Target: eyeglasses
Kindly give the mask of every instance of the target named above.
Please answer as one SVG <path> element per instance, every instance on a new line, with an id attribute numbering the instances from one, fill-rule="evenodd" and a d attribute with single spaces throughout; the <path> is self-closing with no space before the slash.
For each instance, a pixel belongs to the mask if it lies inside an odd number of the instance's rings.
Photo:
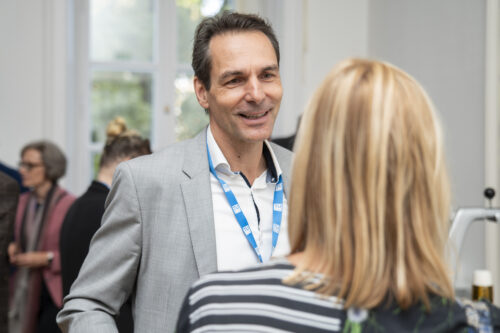
<path id="1" fill-rule="evenodd" d="M 43 166 L 43 163 L 38 163 L 22 162 L 22 161 L 18 163 L 19 168 L 24 168 L 28 171 L 30 171 L 34 168 L 36 167 Z"/>

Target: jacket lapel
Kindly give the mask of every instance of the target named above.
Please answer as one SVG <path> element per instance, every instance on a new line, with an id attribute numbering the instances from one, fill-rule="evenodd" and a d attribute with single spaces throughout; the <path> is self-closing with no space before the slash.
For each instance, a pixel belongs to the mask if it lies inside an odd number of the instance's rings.
<path id="1" fill-rule="evenodd" d="M 217 271 L 217 261 L 215 231 L 213 216 L 212 197 L 210 183 L 210 176 L 206 148 L 206 129 L 192 140 L 186 150 L 183 168 L 183 171 L 187 179 L 181 183 L 181 187 L 186 210 L 191 240 L 197 267 L 200 276 Z"/>
<path id="2" fill-rule="evenodd" d="M 283 178 L 284 188 L 284 192 L 288 199 L 290 192 L 290 185 L 291 183 L 290 178 L 290 174 L 292 159 L 293 154 L 291 152 L 283 150 L 283 148 L 279 146 L 272 142 L 271 141 L 271 146 L 281 169 Z"/>

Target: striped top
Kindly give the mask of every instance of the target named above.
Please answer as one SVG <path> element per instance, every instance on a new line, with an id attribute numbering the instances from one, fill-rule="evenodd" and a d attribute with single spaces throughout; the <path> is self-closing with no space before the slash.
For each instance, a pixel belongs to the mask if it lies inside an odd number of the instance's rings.
<path id="1" fill-rule="evenodd" d="M 369 311 L 343 308 L 343 302 L 335 297 L 321 297 L 313 291 L 304 290 L 299 286 L 285 285 L 282 280 L 293 272 L 295 267 L 285 260 L 280 260 L 239 271 L 218 273 L 205 276 L 193 285 L 185 299 L 177 325 L 177 332 L 306 332 L 310 333 L 321 332 L 411 332 L 458 332 L 476 326 L 474 331 L 481 331 L 480 327 L 470 322 L 466 313 L 466 304 L 448 301 L 436 296 L 431 298 L 431 313 L 424 312 L 422 306 L 418 304 L 405 311 L 400 310 L 397 306 L 385 306 Z M 493 318 L 485 318 L 493 322 L 478 321 L 478 324 L 492 325 L 500 330 L 500 310 L 490 304 L 479 302 L 480 307 L 485 308 Z M 467 302 L 467 311 L 474 314 L 475 320 L 479 315 L 473 302 Z"/>

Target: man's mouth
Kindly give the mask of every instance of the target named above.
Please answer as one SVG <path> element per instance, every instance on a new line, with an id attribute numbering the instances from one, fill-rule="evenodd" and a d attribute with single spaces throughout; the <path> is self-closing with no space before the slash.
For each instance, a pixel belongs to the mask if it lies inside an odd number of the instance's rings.
<path id="1" fill-rule="evenodd" d="M 252 119 L 257 119 L 261 118 L 265 116 L 269 113 L 269 109 L 268 111 L 266 111 L 255 113 L 240 113 L 239 115 L 247 119 L 254 120 Z"/>

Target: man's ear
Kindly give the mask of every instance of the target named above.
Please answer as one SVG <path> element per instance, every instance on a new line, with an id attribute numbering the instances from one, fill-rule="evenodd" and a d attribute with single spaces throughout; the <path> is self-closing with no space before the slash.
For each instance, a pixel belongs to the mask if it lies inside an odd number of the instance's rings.
<path id="1" fill-rule="evenodd" d="M 209 109 L 208 96 L 208 92 L 205 87 L 204 85 L 199 78 L 195 76 L 194 79 L 194 88 L 198 102 L 205 109 Z"/>

